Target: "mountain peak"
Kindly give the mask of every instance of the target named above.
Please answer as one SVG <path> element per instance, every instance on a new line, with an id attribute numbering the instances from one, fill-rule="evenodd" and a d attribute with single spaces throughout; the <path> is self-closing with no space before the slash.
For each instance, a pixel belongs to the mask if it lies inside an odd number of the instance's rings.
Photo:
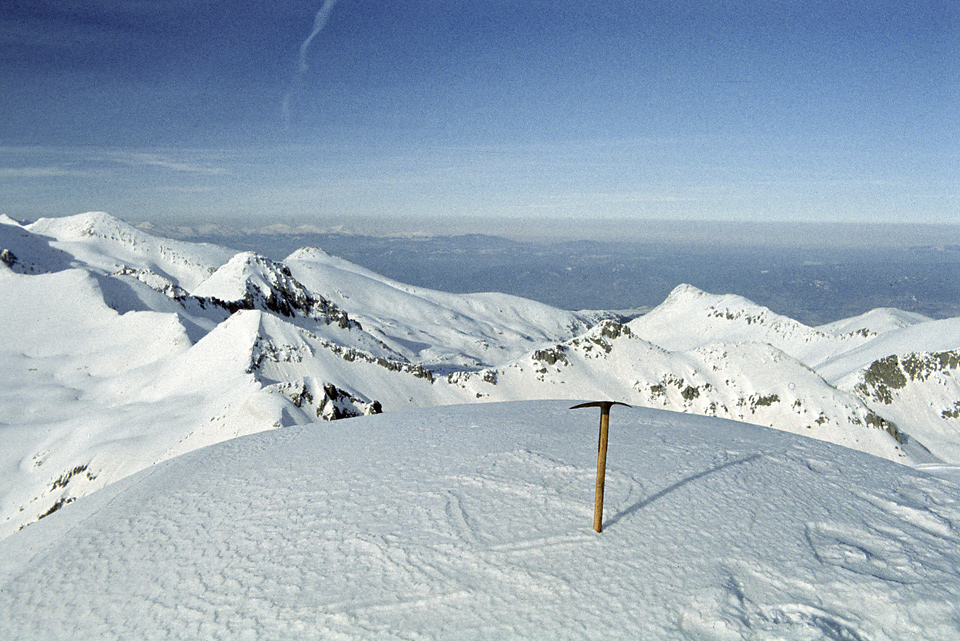
<path id="1" fill-rule="evenodd" d="M 663 310 L 675 307 L 682 307 L 687 311 L 704 310 L 713 312 L 720 309 L 729 310 L 741 310 L 750 309 L 752 313 L 773 313 L 768 309 L 741 296 L 733 294 L 714 294 L 706 292 L 690 284 L 681 284 L 674 288 L 661 305 L 654 309 L 651 313 L 655 312 L 659 309 Z"/>
<path id="2" fill-rule="evenodd" d="M 664 301 L 664 303 L 670 302 L 674 302 L 687 299 L 696 299 L 708 296 L 714 296 L 690 284 L 680 284 L 673 289 Z"/>
<path id="3" fill-rule="evenodd" d="M 55 235 L 59 238 L 66 237 L 83 237 L 88 236 L 112 238 L 119 236 L 123 238 L 131 238 L 141 234 L 138 229 L 106 212 L 94 211 L 61 218 L 41 218 L 26 227 L 32 232 L 50 235 Z"/>
<path id="4" fill-rule="evenodd" d="M 235 255 L 200 284 L 193 292 L 196 296 L 215 298 L 225 301 L 238 301 L 249 295 L 251 286 L 266 295 L 276 287 L 287 289 L 301 289 L 285 267 L 257 253 L 246 251 Z"/>
<path id="5" fill-rule="evenodd" d="M 336 323 L 343 329 L 360 328 L 359 323 L 351 320 L 345 312 L 318 293 L 310 291 L 292 275 L 290 269 L 285 265 L 253 252 L 242 252 L 235 255 L 195 289 L 194 295 L 200 298 L 206 298 L 233 305 L 226 305 L 232 309 L 262 309 L 272 311 L 286 317 L 302 315 L 323 321 L 327 324 Z"/>
<path id="6" fill-rule="evenodd" d="M 663 303 L 645 315 L 633 320 L 630 324 L 635 333 L 668 349 L 687 349 L 712 342 L 735 342 L 748 339 L 747 334 L 756 338 L 758 327 L 766 325 L 771 328 L 804 327 L 798 322 L 778 314 L 741 296 L 729 294 L 722 295 L 710 294 L 690 285 L 680 285 L 671 292 Z M 694 325 L 701 328 L 697 331 L 687 331 Z"/>
<path id="7" fill-rule="evenodd" d="M 290 254 L 285 260 L 319 261 L 320 260 L 325 261 L 333 258 L 333 256 L 321 248 L 315 247 L 301 247 Z"/>

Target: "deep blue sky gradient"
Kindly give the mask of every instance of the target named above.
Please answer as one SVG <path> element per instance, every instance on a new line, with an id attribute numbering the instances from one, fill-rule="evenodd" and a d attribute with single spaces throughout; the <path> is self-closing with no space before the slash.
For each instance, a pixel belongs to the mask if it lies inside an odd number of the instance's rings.
<path id="1" fill-rule="evenodd" d="M 0 212 L 23 218 L 101 209 L 132 219 L 304 220 L 380 216 L 747 220 L 960 223 L 960 3 L 950 0 L 831 2 L 796 0 L 575 2 L 556 0 L 339 0 L 307 52 L 308 69 L 299 72 L 299 51 L 323 2 L 248 0 L 14 0 L 0 7 Z"/>

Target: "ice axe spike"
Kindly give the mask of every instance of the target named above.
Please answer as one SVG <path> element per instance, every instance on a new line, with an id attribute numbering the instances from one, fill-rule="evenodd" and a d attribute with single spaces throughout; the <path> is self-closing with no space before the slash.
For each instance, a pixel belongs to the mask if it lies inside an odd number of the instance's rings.
<path id="1" fill-rule="evenodd" d="M 601 407 L 600 424 L 595 502 L 594 529 L 598 533 L 602 531 L 603 497 L 604 493 L 606 458 L 608 440 L 610 408 L 614 405 L 631 406 L 625 403 L 613 401 L 595 401 L 575 405 L 569 409 L 577 409 L 591 407 Z"/>

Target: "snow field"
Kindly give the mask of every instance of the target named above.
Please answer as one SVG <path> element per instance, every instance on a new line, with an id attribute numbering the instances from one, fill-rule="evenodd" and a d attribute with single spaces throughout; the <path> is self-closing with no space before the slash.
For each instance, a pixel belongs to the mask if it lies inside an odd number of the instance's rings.
<path id="1" fill-rule="evenodd" d="M 162 463 L 66 507 L 0 544 L 0 638 L 452 639 L 778 639 L 888 640 L 960 638 L 960 485 L 838 446 L 747 424 L 647 409 L 615 407 L 612 414 L 603 534 L 591 530 L 598 414 L 557 401 L 451 406 L 275 430 L 222 443 Z"/>

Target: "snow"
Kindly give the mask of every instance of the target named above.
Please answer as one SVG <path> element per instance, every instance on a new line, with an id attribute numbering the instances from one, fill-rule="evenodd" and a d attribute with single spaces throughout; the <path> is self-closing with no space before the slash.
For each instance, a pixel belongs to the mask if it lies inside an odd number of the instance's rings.
<path id="1" fill-rule="evenodd" d="M 94 267 L 108 273 L 124 267 L 147 269 L 161 275 L 190 291 L 236 253 L 218 246 L 185 242 L 155 237 L 103 212 L 90 212 L 62 218 L 42 218 L 22 228 L 34 234 L 52 239 L 51 247 L 71 256 L 77 264 Z"/>
<path id="2" fill-rule="evenodd" d="M 947 351 L 960 349 L 960 318 L 949 318 L 916 324 L 882 334 L 874 340 L 856 349 L 837 355 L 823 363 L 818 369 L 827 380 L 837 381 L 850 374 L 868 366 L 873 362 L 892 354 L 903 354 Z"/>
<path id="3" fill-rule="evenodd" d="M 711 294 L 682 285 L 656 310 L 625 325 L 603 320 L 607 312 L 571 312 L 496 293 L 457 295 L 404 285 L 316 249 L 303 248 L 282 262 L 213 246 L 160 239 L 101 212 L 21 225 L 8 218 L 0 220 L 0 306 L 4 311 L 0 372 L 0 538 L 130 474 L 191 450 L 246 434 L 325 419 L 469 402 L 544 399 L 615 398 L 632 404 L 747 421 L 840 444 L 906 464 L 960 463 L 960 335 L 956 319 L 936 321 L 894 310 L 881 310 L 819 328 L 810 328 L 737 296 Z M 892 355 L 925 367 L 902 384 L 872 375 Z"/>
<path id="4" fill-rule="evenodd" d="M 434 408 L 280 429 L 223 442 L 167 461 L 87 496 L 0 543 L 0 638 L 329 639 L 766 639 L 891 640 L 960 639 L 960 486 L 949 480 L 831 444 L 748 424 L 642 408 L 612 409 L 603 534 L 591 530 L 598 416 L 594 410 L 570 410 L 568 401 L 529 401 Z"/>
<path id="5" fill-rule="evenodd" d="M 622 326 L 604 312 L 570 312 L 496 293 L 456 295 L 403 285 L 316 249 L 302 248 L 283 261 L 152 236 L 107 214 L 93 213 L 23 225 L 0 214 L 0 528 L 0 639 L 123 638 L 379 639 L 482 638 L 817 639 L 960 639 L 960 370 L 960 319 L 938 320 L 887 308 L 813 329 L 742 298 L 680 286 L 655 310 Z M 648 407 L 613 410 L 604 533 L 591 531 L 597 416 L 570 405 L 603 397 Z M 386 414 L 315 424 L 383 410 Z"/>

